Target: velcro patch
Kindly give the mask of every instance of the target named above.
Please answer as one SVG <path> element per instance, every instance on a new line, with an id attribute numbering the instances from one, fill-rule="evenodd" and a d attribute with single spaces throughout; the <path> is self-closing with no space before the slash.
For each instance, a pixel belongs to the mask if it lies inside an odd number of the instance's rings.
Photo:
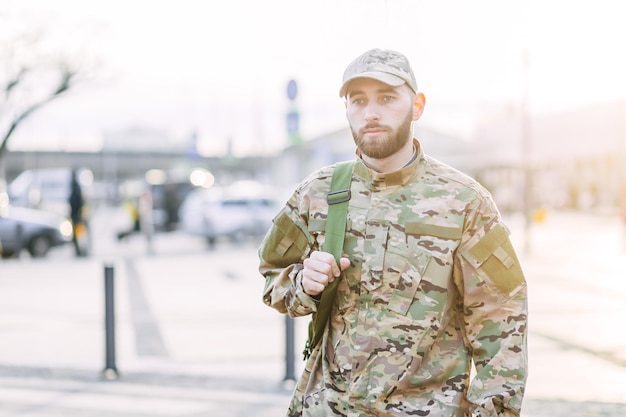
<path id="1" fill-rule="evenodd" d="M 262 250 L 262 257 L 268 262 L 277 266 L 287 266 L 301 261 L 307 246 L 308 242 L 306 235 L 302 231 L 291 219 L 286 212 L 281 212 L 274 220 L 274 226 L 267 237 Z"/>
<path id="2" fill-rule="evenodd" d="M 503 294 L 508 296 L 512 294 L 524 284 L 525 280 L 522 269 L 514 249 L 508 237 L 508 233 L 506 229 L 500 225 L 496 225 L 493 229 L 488 232 L 480 241 L 467 251 L 462 254 L 475 268 L 479 269 L 494 286 Z"/>
<path id="3" fill-rule="evenodd" d="M 412 235 L 425 235 L 438 237 L 444 239 L 452 239 L 457 240 L 462 237 L 462 229 L 457 227 L 450 227 L 418 222 L 407 222 L 405 228 L 405 233 Z"/>

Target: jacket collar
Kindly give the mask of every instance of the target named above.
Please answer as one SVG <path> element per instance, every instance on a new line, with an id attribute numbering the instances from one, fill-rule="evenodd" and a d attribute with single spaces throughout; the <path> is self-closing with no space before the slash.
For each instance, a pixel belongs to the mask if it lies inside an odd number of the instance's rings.
<path id="1" fill-rule="evenodd" d="M 406 185 L 415 179 L 418 174 L 418 171 L 423 170 L 424 155 L 420 144 L 418 140 L 414 138 L 413 141 L 417 155 L 410 163 L 398 170 L 386 173 L 380 173 L 375 171 L 367 166 L 361 157 L 361 154 L 359 150 L 356 151 L 357 161 L 354 172 L 360 178 L 367 184 L 368 188 L 375 189 L 381 189 L 387 187 L 402 185 Z"/>

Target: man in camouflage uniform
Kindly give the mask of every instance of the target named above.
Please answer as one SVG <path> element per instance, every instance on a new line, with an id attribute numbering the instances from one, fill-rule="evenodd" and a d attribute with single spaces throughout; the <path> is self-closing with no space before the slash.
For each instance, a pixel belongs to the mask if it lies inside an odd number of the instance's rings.
<path id="1" fill-rule="evenodd" d="M 527 373 L 526 338 L 527 304 L 525 279 L 502 220 L 488 192 L 469 177 L 424 154 L 418 140 L 412 138 L 411 124 L 420 118 L 425 102 L 406 57 L 394 51 L 368 50 L 347 67 L 339 95 L 346 98 L 346 112 L 357 148 L 343 249 L 339 266 L 332 255 L 322 251 L 328 208 L 326 201 L 334 166 L 322 168 L 301 183 L 276 218 L 259 251 L 261 272 L 266 279 L 263 297 L 264 303 L 295 318 L 313 313 L 317 309 L 321 292 L 332 280 L 339 280 L 337 293 L 321 343 L 314 347 L 292 399 L 287 416 L 329 417 L 412 416 L 446 417 L 475 416 L 519 416 Z M 476 374 L 470 379 L 473 362 Z"/>

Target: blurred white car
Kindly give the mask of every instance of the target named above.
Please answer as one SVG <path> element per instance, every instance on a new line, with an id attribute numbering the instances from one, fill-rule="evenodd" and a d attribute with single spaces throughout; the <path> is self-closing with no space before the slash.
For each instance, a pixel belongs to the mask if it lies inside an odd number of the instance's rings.
<path id="1" fill-rule="evenodd" d="M 73 230 L 70 222 L 64 217 L 45 211 L 7 205 L 0 208 L 0 253 L 3 258 L 18 256 L 22 249 L 26 249 L 32 257 L 40 258 L 46 256 L 52 247 L 63 245 L 71 242 Z"/>
<path id="2" fill-rule="evenodd" d="M 272 220 L 278 212 L 280 207 L 269 190 L 265 193 L 265 188 L 258 184 L 247 182 L 234 184 L 226 188 L 200 188 L 189 193 L 182 203 L 179 212 L 179 229 L 190 234 L 205 237 L 209 245 L 213 246 L 218 238 L 227 238 L 237 242 L 249 237 L 259 237 L 264 235 L 271 225 Z"/>

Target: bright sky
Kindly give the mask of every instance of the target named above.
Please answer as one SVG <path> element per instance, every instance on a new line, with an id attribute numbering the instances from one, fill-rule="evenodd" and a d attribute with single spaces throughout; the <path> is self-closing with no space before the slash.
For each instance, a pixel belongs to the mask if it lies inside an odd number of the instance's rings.
<path id="1" fill-rule="evenodd" d="M 134 126 L 164 130 L 181 141 L 195 130 L 205 152 L 223 153 L 230 137 L 238 154 L 278 149 L 286 144 L 287 82 L 293 78 L 299 83 L 297 106 L 301 113 L 301 133 L 305 139 L 346 126 L 342 102 L 337 93 L 344 68 L 354 57 L 373 47 L 396 49 L 406 54 L 412 62 L 420 88 L 426 95 L 428 104 L 421 123 L 470 138 L 474 123 L 520 105 L 523 90 L 522 51 L 527 48 L 530 54 L 529 84 L 532 113 L 583 106 L 595 102 L 626 98 L 626 54 L 622 51 L 626 30 L 623 19 L 625 7 L 620 0 L 472 0 L 225 0 L 221 1 L 61 0 L 10 0 L 0 8 L 0 21 L 9 19 L 6 28 L 43 27 L 48 45 L 77 54 L 89 66 L 97 68 L 90 80 L 83 81 L 65 97 L 32 116 L 14 135 L 10 148 L 99 148 L 103 130 L 119 130 Z"/>

